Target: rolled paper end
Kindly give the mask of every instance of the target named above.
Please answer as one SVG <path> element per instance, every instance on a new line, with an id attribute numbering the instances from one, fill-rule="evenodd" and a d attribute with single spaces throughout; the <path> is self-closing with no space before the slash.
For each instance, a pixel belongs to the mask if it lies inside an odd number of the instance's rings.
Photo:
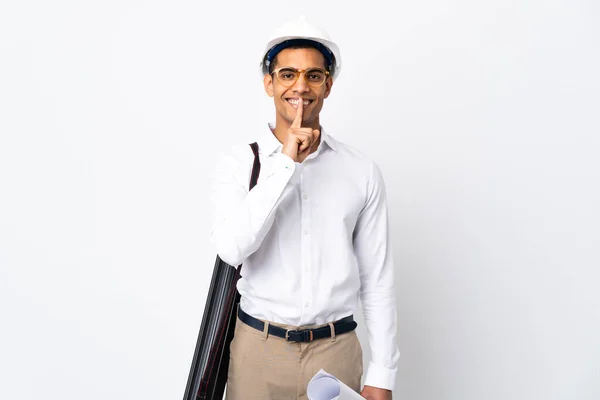
<path id="1" fill-rule="evenodd" d="M 307 396 L 309 400 L 357 400 L 364 399 L 357 393 L 345 384 L 330 374 L 321 369 L 310 381 L 307 388 Z"/>

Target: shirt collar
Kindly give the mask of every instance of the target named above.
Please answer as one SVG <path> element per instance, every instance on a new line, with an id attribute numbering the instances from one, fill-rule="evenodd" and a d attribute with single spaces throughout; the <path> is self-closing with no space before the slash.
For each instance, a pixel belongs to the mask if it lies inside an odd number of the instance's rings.
<path id="1" fill-rule="evenodd" d="M 270 122 L 267 127 L 261 134 L 258 141 L 259 149 L 259 153 L 270 155 L 276 152 L 281 152 L 283 145 L 277 138 L 271 130 L 275 125 Z M 321 142 L 326 143 L 329 147 L 335 151 L 337 151 L 337 145 L 332 137 L 328 135 L 324 128 L 320 126 L 321 134 Z"/>

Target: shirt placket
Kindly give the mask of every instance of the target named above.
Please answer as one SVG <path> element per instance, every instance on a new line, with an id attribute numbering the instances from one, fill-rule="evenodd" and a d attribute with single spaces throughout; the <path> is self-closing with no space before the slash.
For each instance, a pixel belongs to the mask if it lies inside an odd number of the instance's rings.
<path id="1" fill-rule="evenodd" d="M 311 272 L 311 244 L 312 234 L 310 220 L 310 205 L 311 199 L 308 192 L 308 169 L 305 165 L 300 183 L 301 194 L 301 252 L 302 268 L 301 272 L 302 308 L 302 320 L 312 306 L 312 296 L 310 280 Z"/>

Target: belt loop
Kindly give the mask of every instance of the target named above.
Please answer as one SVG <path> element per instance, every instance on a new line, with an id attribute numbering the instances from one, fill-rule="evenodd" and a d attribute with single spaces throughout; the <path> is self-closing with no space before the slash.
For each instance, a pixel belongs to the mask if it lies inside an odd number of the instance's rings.
<path id="1" fill-rule="evenodd" d="M 265 341 L 266 341 L 268 337 L 269 321 L 265 321 L 264 324 L 263 336 L 262 340 Z"/>
<path id="2" fill-rule="evenodd" d="M 336 338 L 335 333 L 335 328 L 332 322 L 329 322 L 328 324 L 330 328 L 331 332 L 331 342 L 335 342 Z"/>

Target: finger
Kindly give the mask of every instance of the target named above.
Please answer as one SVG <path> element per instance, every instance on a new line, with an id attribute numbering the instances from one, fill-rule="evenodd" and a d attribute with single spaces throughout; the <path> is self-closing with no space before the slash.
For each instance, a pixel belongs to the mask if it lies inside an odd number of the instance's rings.
<path id="1" fill-rule="evenodd" d="M 300 128 L 301 126 L 303 114 L 303 99 L 299 98 L 296 114 L 295 118 L 291 125 L 291 127 L 296 128 Z"/>
<path id="2" fill-rule="evenodd" d="M 308 137 L 307 142 L 305 142 L 305 144 L 306 148 L 311 147 L 314 142 L 315 144 L 316 139 L 318 136 L 320 131 L 318 129 L 314 129 L 310 135 Z"/>
<path id="3" fill-rule="evenodd" d="M 313 137 L 311 133 L 305 132 L 307 128 L 305 128 L 301 130 L 295 130 L 297 129 L 292 130 L 294 137 L 295 135 L 296 142 L 298 146 L 298 152 L 300 152 L 305 149 L 305 148 L 310 146 L 313 140 Z"/>
<path id="4" fill-rule="evenodd" d="M 297 133 L 293 136 L 295 136 L 295 140 L 298 147 L 297 148 L 297 153 L 298 153 L 302 152 L 304 144 L 305 144 L 305 136 Z"/>
<path id="5" fill-rule="evenodd" d="M 310 147 L 311 143 L 311 142 L 310 138 L 304 139 L 299 149 L 299 152 L 303 152 L 305 150 Z"/>

